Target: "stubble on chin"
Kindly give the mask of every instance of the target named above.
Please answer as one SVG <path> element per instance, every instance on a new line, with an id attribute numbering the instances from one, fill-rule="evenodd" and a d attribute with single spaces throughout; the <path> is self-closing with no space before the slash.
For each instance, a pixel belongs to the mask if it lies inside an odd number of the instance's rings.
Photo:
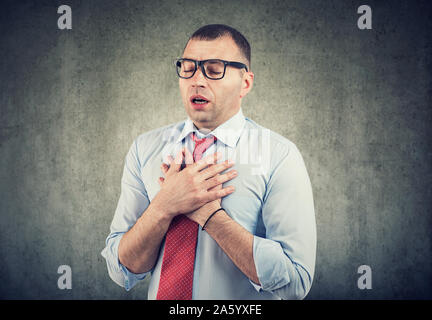
<path id="1" fill-rule="evenodd" d="M 212 113 L 209 111 L 200 111 L 192 110 L 189 112 L 189 116 L 192 121 L 196 124 L 198 124 L 205 127 L 212 123 L 214 121 L 214 117 Z"/>

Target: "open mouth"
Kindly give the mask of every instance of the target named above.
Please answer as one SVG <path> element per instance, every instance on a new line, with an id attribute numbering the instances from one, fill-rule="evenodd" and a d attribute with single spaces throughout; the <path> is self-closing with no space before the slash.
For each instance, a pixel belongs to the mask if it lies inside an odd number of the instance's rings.
<path id="1" fill-rule="evenodd" d="M 194 108 L 199 109 L 203 108 L 210 102 L 205 97 L 197 95 L 190 97 L 190 100 Z"/>

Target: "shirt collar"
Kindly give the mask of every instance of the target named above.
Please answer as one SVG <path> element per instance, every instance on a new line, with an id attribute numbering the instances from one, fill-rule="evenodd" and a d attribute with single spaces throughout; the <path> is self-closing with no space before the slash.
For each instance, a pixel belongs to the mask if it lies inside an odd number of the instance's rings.
<path id="1" fill-rule="evenodd" d="M 243 128 L 245 123 L 245 118 L 242 112 L 241 107 L 238 112 L 224 123 L 220 125 L 207 135 L 212 135 L 225 144 L 233 148 L 235 147 L 241 134 Z M 198 132 L 198 130 L 191 119 L 189 117 L 185 122 L 183 129 L 176 142 L 180 142 L 188 135 L 192 132 Z"/>

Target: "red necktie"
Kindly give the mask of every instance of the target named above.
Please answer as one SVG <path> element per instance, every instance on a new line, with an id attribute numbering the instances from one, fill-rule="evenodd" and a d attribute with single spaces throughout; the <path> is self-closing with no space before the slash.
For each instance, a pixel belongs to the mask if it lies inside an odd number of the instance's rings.
<path id="1" fill-rule="evenodd" d="M 198 229 L 198 224 L 182 214 L 177 216 L 173 219 L 167 232 L 158 291 L 156 300 L 192 300 L 193 275 Z M 216 137 L 199 139 L 191 132 L 191 137 L 195 143 L 193 155 L 194 161 L 199 161 L 206 149 L 216 141 Z"/>

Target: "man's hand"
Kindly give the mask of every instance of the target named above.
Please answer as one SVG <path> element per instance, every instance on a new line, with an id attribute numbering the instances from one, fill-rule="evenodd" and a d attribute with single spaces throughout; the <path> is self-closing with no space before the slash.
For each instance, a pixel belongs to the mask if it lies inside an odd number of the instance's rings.
<path id="1" fill-rule="evenodd" d="M 183 149 L 174 159 L 170 158 L 170 167 L 163 163 L 161 167 L 165 177 L 159 179 L 161 189 L 153 201 L 160 210 L 173 217 L 179 214 L 186 214 L 190 213 L 189 218 L 201 224 L 204 217 L 201 213 L 209 211 L 214 207 L 220 208 L 220 199 L 234 192 L 234 186 L 229 186 L 223 189 L 221 185 L 237 176 L 237 172 L 233 170 L 223 174 L 221 172 L 233 166 L 233 164 L 226 161 L 216 164 L 221 154 L 216 153 L 205 158 L 193 164 L 192 156 L 187 149 Z M 181 165 L 185 159 L 186 167 L 181 171 Z M 207 210 L 194 211 L 206 205 Z M 207 216 L 213 213 L 209 212 Z"/>
<path id="2" fill-rule="evenodd" d="M 202 227 L 212 213 L 216 211 L 217 209 L 221 208 L 221 200 L 220 198 L 209 202 L 205 204 L 201 207 L 192 212 L 188 213 L 186 216 L 190 219 L 196 222 Z M 216 186 L 209 190 L 210 191 L 215 190 L 222 189 L 222 185 L 221 184 Z"/>
<path id="3" fill-rule="evenodd" d="M 222 188 L 222 183 L 232 179 L 238 174 L 234 174 L 234 170 L 224 174 L 219 174 L 233 165 L 226 161 L 219 164 L 213 164 L 211 163 L 203 164 L 199 162 L 212 160 L 217 161 L 219 155 L 212 155 L 202 160 L 192 164 L 190 153 L 184 149 L 186 160 L 186 168 L 180 171 L 182 160 L 181 156 L 174 161 L 170 160 L 170 168 L 163 163 L 162 170 L 167 178 L 159 178 L 159 183 L 161 187 L 161 191 L 169 189 L 167 185 L 168 181 L 177 181 L 172 176 L 179 175 L 183 172 L 194 177 L 191 180 L 201 181 L 201 188 L 205 184 L 203 194 L 216 194 L 215 199 L 208 201 L 194 209 L 191 207 L 184 212 L 188 218 L 196 222 L 202 227 L 212 213 L 221 207 L 221 198 L 235 191 L 233 187 Z M 207 233 L 211 236 L 234 263 L 245 275 L 255 283 L 260 285 L 260 281 L 257 274 L 253 254 L 253 235 L 230 217 L 227 213 L 222 210 L 212 218 L 206 226 Z M 186 194 L 182 189 L 181 194 Z M 227 189 L 233 191 L 224 192 Z M 201 178 L 196 178 L 201 174 Z M 173 172 L 169 171 L 173 168 Z"/>

